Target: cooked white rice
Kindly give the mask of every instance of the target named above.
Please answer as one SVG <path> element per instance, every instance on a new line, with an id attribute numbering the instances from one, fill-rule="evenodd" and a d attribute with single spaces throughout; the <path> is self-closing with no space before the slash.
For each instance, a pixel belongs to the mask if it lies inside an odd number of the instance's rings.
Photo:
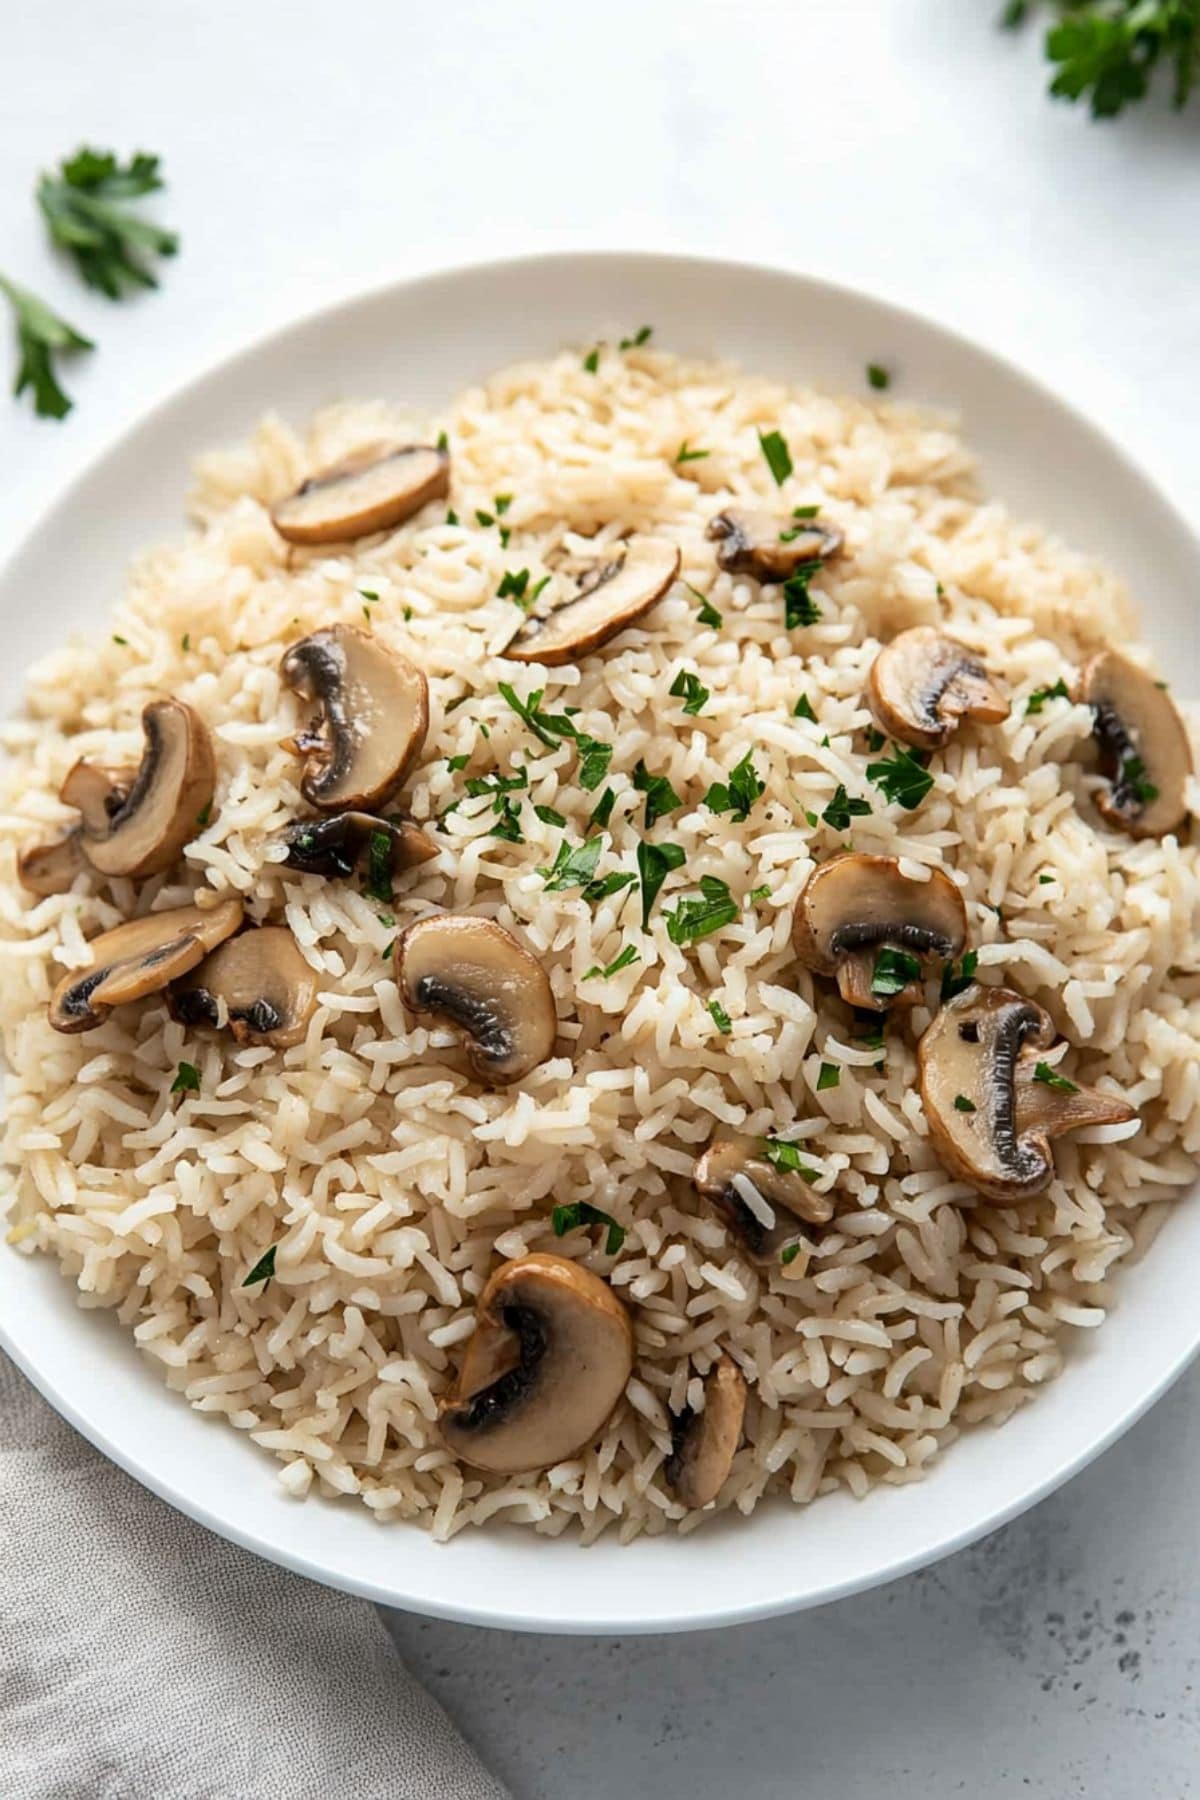
<path id="1" fill-rule="evenodd" d="M 0 1015 L 10 1075 L 3 1155 L 9 1243 L 55 1256 L 86 1307 L 112 1307 L 173 1388 L 273 1452 L 291 1493 L 357 1494 L 379 1518 L 412 1518 L 443 1537 L 495 1517 L 593 1537 L 695 1526 L 664 1480 L 671 1413 L 701 1400 L 701 1378 L 726 1346 L 750 1383 L 745 1435 L 717 1508 L 916 1479 L 965 1424 L 1003 1421 L 1061 1368 L 1071 1328 L 1104 1320 L 1115 1264 L 1147 1244 L 1200 1147 L 1200 1000 L 1190 980 L 1200 884 L 1191 843 L 1132 841 L 1104 829 L 1091 803 L 1090 714 L 1061 700 L 1028 717 L 1021 697 L 1070 673 L 1087 644 L 1130 639 L 1133 613 L 1113 576 L 974 495 L 971 460 L 948 423 L 897 403 L 831 397 L 644 349 L 604 352 L 594 374 L 574 354 L 504 372 L 435 419 L 412 421 L 379 404 L 338 407 L 301 432 L 271 418 L 247 448 L 203 459 L 190 538 L 142 558 L 101 642 L 71 644 L 32 672 L 27 719 L 8 728 L 0 798 Z M 913 1045 L 929 1013 L 888 1025 L 885 1055 L 858 1040 L 834 992 L 797 965 L 788 944 L 792 905 L 817 856 L 847 839 L 807 820 L 841 784 L 873 805 L 853 826 L 854 847 L 950 870 L 964 891 L 984 980 L 1003 978 L 1046 1006 L 1073 1048 L 1064 1066 L 1085 1081 L 1104 1076 L 1140 1108 L 1141 1122 L 1059 1141 L 1056 1180 L 1040 1202 L 1015 1211 L 982 1203 L 935 1162 L 915 1086 Z M 431 730 L 404 803 L 423 822 L 462 798 L 465 776 L 527 768 L 520 846 L 496 839 L 488 800 L 468 800 L 445 818 L 439 858 L 400 880 L 391 917 L 354 884 L 286 874 L 270 861 L 271 836 L 301 811 L 297 759 L 279 745 L 301 716 L 277 672 L 282 650 L 306 631 L 367 616 L 378 637 L 417 660 L 431 680 Z M 440 1443 L 435 1417 L 497 1258 L 555 1249 L 601 1273 L 630 1306 L 638 1338 L 634 1379 L 601 1436 L 575 1459 L 540 1473 L 496 1479 L 456 1465 Z M 157 1000 L 115 1012 L 99 1031 L 67 1038 L 48 1028 L 45 1001 L 63 971 L 87 963 L 85 939 L 137 912 L 183 903 L 206 884 L 291 927 L 321 985 L 307 1041 L 283 1053 L 184 1030 Z M 34 901 L 15 884 L 15 853 L 70 819 L 55 793 L 76 757 L 136 761 L 143 703 L 166 693 L 194 705 L 213 730 L 220 770 L 215 814 L 172 875 Z M 561 1016 L 560 1053 L 514 1088 L 487 1090 L 469 1078 L 453 1035 L 408 1024 L 385 952 L 404 924 L 445 906 L 499 919 L 548 967 Z M 916 813 L 901 812 L 865 780 L 863 683 L 882 636 L 940 618 L 981 654 L 1017 700 L 1006 725 L 961 731 L 933 761 L 934 790 Z M 578 727 L 613 745 L 611 843 L 600 869 L 633 868 L 644 806 L 629 777 L 640 757 L 685 799 L 650 835 L 686 850 L 643 934 L 636 888 L 594 906 L 543 883 L 562 836 L 533 806 L 556 808 L 578 843 L 598 796 L 581 788 L 574 748 L 540 744 L 496 691 L 501 680 L 579 709 Z M 678 542 L 684 579 L 644 619 L 578 667 L 526 669 L 498 657 L 518 618 L 497 590 L 507 569 L 569 592 L 568 573 L 634 527 Z M 265 505 L 356 445 L 444 429 L 452 445 L 452 495 L 395 532 L 334 553 L 288 551 Z M 838 1200 L 839 1216 L 791 1266 L 757 1270 L 692 1191 L 692 1160 L 719 1127 L 795 1138 Z M 821 622 L 788 634 L 778 591 L 716 572 L 705 523 L 732 494 L 777 507 L 815 502 L 845 532 L 846 553 L 816 580 Z M 688 949 L 670 944 L 662 912 L 710 873 L 745 903 L 740 922 Z M 704 809 L 700 797 L 749 751 L 767 790 L 744 824 Z M 553 1237 L 552 1205 L 587 1198 L 628 1231 L 615 1258 L 595 1230 Z M 796 464 L 780 494 L 759 451 L 757 428 L 781 430 Z M 679 669 L 695 670 L 713 697 L 694 719 L 668 691 Z M 476 516 L 510 493 L 508 546 Z M 276 1279 L 247 1289 L 246 1272 L 275 1243 Z M 630 944 L 641 958 L 608 979 L 587 974 Z M 182 1060 L 199 1066 L 200 1093 L 168 1093 Z M 709 596 L 725 622 L 703 627 L 687 583 Z M 840 1068 L 839 1085 L 816 1091 L 823 1060 Z M 818 722 L 792 716 L 803 693 Z M 683 442 L 708 454 L 676 463 Z"/>

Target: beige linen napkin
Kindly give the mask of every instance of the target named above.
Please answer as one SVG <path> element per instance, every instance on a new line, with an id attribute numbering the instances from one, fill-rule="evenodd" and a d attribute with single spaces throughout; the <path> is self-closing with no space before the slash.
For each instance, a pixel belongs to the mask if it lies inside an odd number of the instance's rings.
<path id="1" fill-rule="evenodd" d="M 171 1509 L 106 1460 L 55 1414 L 8 1360 L 0 1354 L 0 1791 L 6 1800 L 336 1800 L 505 1800 L 505 1790 L 483 1769 L 440 1708 L 403 1668 L 373 1607 L 284 1572 L 223 1541 Z"/>

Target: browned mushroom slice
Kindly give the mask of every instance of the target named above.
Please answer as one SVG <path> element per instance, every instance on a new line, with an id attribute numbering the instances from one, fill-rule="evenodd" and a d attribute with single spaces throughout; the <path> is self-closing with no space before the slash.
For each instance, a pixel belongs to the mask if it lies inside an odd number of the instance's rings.
<path id="1" fill-rule="evenodd" d="M 440 446 L 410 445 L 388 450 L 372 446 L 309 478 L 294 494 L 274 505 L 270 512 L 276 530 L 288 541 L 302 546 L 349 540 L 392 528 L 411 516 L 430 500 L 444 496 L 449 490 L 450 469 L 448 452 Z"/>
<path id="2" fill-rule="evenodd" d="M 628 1312 L 605 1282 L 581 1265 L 554 1255 L 530 1253 L 495 1270 L 478 1302 L 476 1329 L 466 1348 L 454 1398 L 443 1403 L 440 1418 L 442 1437 L 452 1453 L 473 1466 L 500 1473 L 542 1469 L 571 1456 L 602 1428 L 620 1398 L 633 1368 L 633 1334 Z"/>
<path id="3" fill-rule="evenodd" d="M 405 658 L 385 648 L 377 639 L 344 624 L 317 631 L 289 648 L 280 664 L 283 678 L 302 698 L 316 702 L 321 710 L 311 725 L 287 743 L 306 761 L 300 788 L 306 800 L 321 811 L 369 810 L 384 803 L 395 792 L 423 744 L 428 726 L 428 686 L 423 672 Z"/>
<path id="4" fill-rule="evenodd" d="M 1055 1173 L 1051 1139 L 1081 1127 L 1128 1122 L 1136 1110 L 1118 1096 L 1076 1085 L 1038 1058 L 1054 1042 L 1054 1025 L 1044 1009 L 1010 989 L 972 986 L 941 1008 L 918 1043 L 919 1083 L 932 1145 L 945 1168 L 989 1199 L 1009 1204 L 1034 1198 L 1046 1188 Z"/>
<path id="5" fill-rule="evenodd" d="M 49 1007 L 49 1023 L 57 1030 L 73 1034 L 101 1026 L 111 1009 L 159 991 L 198 965 L 207 954 L 240 927 L 243 911 L 241 900 L 229 900 L 205 910 L 193 905 L 150 914 L 102 934 L 89 942 L 93 960 L 87 969 L 67 974 L 54 990 Z"/>
<path id="6" fill-rule="evenodd" d="M 295 821 L 281 836 L 287 847 L 285 866 L 307 874 L 343 878 L 369 870 L 372 886 L 380 888 L 393 877 L 439 855 L 437 843 L 412 820 L 387 820 L 365 812 L 350 811 L 324 818 Z"/>
<path id="7" fill-rule="evenodd" d="M 961 955 L 967 940 L 967 915 L 961 894 L 946 874 L 933 869 L 925 882 L 905 876 L 894 858 L 847 852 L 817 867 L 808 878 L 796 904 L 792 939 L 798 959 L 817 974 L 836 976 L 842 998 L 852 1006 L 880 1011 L 919 1004 L 930 965 L 944 964 Z"/>
<path id="8" fill-rule="evenodd" d="M 20 853 L 17 860 L 18 880 L 27 890 L 41 897 L 68 892 L 76 878 L 89 867 L 83 852 L 80 832 L 76 829 L 53 842 L 28 848 Z"/>
<path id="9" fill-rule="evenodd" d="M 716 1498 L 729 1473 L 740 1440 L 747 1397 L 746 1385 L 738 1367 L 727 1354 L 721 1355 L 704 1382 L 704 1408 L 699 1414 L 687 1408 L 674 1419 L 672 1429 L 672 1452 L 665 1465 L 666 1479 L 682 1503 L 692 1509 L 702 1508 Z"/>
<path id="10" fill-rule="evenodd" d="M 466 915 L 436 914 L 417 922 L 401 934 L 392 956 L 402 999 L 411 1012 L 444 1020 L 463 1031 L 473 1072 L 486 1083 L 500 1085 L 519 1080 L 551 1055 L 557 1032 L 557 1012 L 547 971 L 513 935 L 495 922 Z"/>
<path id="11" fill-rule="evenodd" d="M 958 641 L 929 626 L 918 626 L 902 632 L 878 653 L 869 675 L 867 689 L 870 706 L 882 729 L 893 738 L 918 748 L 938 748 L 946 743 L 964 717 L 983 723 L 998 723 L 1009 716 L 1011 703 L 976 656 Z"/>
<path id="12" fill-rule="evenodd" d="M 591 572 L 580 585 L 576 596 L 559 605 L 543 617 L 527 618 L 503 652 L 505 658 L 554 666 L 575 660 L 598 648 L 640 617 L 666 593 L 678 574 L 681 552 L 673 545 L 659 539 L 634 537 L 627 542 L 621 556 Z"/>
<path id="13" fill-rule="evenodd" d="M 137 775 L 137 768 L 116 768 L 80 761 L 73 766 L 60 789 L 60 799 L 81 811 L 82 823 L 51 843 L 26 849 L 18 857 L 18 880 L 31 892 L 43 896 L 69 891 L 78 876 L 92 868 L 84 853 L 82 825 L 102 834 L 123 803 Z"/>
<path id="14" fill-rule="evenodd" d="M 61 799 L 80 808 L 83 850 L 90 864 L 103 875 L 142 878 L 169 868 L 209 820 L 216 778 L 215 760 L 210 735 L 201 717 L 189 706 L 173 698 L 150 702 L 142 712 L 145 746 L 142 760 L 123 799 L 113 808 L 116 789 L 127 772 L 78 762 L 69 773 L 61 791 Z"/>
<path id="15" fill-rule="evenodd" d="M 246 931 L 224 943 L 167 996 L 171 1015 L 183 1024 L 217 1026 L 222 1023 L 221 1005 L 231 1033 L 239 1045 L 264 1044 L 283 1049 L 302 1041 L 317 1003 L 317 977 L 303 956 L 290 930 L 268 926 Z"/>
<path id="16" fill-rule="evenodd" d="M 1093 734 L 1099 748 L 1100 768 L 1112 785 L 1096 795 L 1096 807 L 1110 824 L 1137 838 L 1161 836 L 1178 829 L 1186 819 L 1186 784 L 1193 767 L 1191 749 L 1183 723 L 1164 686 L 1115 651 L 1105 650 L 1090 659 L 1079 674 L 1073 698 L 1092 707 L 1094 715 Z"/>
<path id="17" fill-rule="evenodd" d="M 839 529 L 816 521 L 782 518 L 765 511 L 733 507 L 725 509 L 710 521 L 705 535 L 718 542 L 717 563 L 726 572 L 749 574 L 765 584 L 785 582 L 807 563 L 830 560 L 842 547 L 844 537 Z"/>
<path id="18" fill-rule="evenodd" d="M 798 1224 L 823 1225 L 833 1217 L 833 1202 L 828 1195 L 816 1192 L 803 1177 L 800 1153 L 795 1145 L 732 1134 L 714 1139 L 694 1166 L 693 1181 L 698 1192 L 715 1210 L 754 1261 L 773 1264 L 789 1245 L 807 1242 Z"/>

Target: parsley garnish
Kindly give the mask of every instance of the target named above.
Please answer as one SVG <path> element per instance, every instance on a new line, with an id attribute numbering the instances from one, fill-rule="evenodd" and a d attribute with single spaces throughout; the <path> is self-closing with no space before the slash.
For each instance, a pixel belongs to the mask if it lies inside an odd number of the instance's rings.
<path id="1" fill-rule="evenodd" d="M 586 1201 L 578 1201 L 555 1206 L 552 1213 L 552 1223 L 555 1236 L 561 1237 L 572 1230 L 584 1225 L 599 1225 L 607 1228 L 605 1251 L 611 1257 L 619 1252 L 626 1238 L 626 1230 L 607 1213 Z"/>
<path id="2" fill-rule="evenodd" d="M 654 844 L 643 841 L 638 844 L 636 856 L 642 895 L 642 927 L 646 930 L 654 902 L 668 874 L 681 866 L 686 858 L 681 846 L 670 843 Z"/>
<path id="3" fill-rule="evenodd" d="M 585 972 L 580 979 L 586 980 L 598 977 L 607 979 L 640 959 L 640 951 L 634 945 L 627 945 L 613 961 L 603 968 L 595 964 Z"/>
<path id="4" fill-rule="evenodd" d="M 964 955 L 960 964 L 956 968 L 953 962 L 947 964 L 943 970 L 941 980 L 940 995 L 942 1003 L 948 1002 L 972 985 L 978 965 L 978 953 L 972 949 Z"/>
<path id="5" fill-rule="evenodd" d="M 191 1092 L 199 1092 L 201 1084 L 199 1071 L 195 1066 L 185 1061 L 181 1061 L 178 1066 L 176 1074 L 169 1091 L 173 1094 Z"/>
<path id="6" fill-rule="evenodd" d="M 780 1261 L 783 1266 L 788 1266 L 795 1260 L 800 1253 L 802 1247 L 799 1242 L 794 1242 L 781 1249 Z"/>
<path id="7" fill-rule="evenodd" d="M 453 508 L 449 508 L 446 513 L 445 524 L 448 526 L 458 526 L 460 522 L 457 512 Z"/>
<path id="8" fill-rule="evenodd" d="M 798 566 L 794 572 L 782 585 L 785 607 L 785 623 L 788 630 L 815 625 L 821 618 L 820 609 L 810 594 L 809 583 L 822 566 L 819 559 L 814 559 Z"/>
<path id="9" fill-rule="evenodd" d="M 565 828 L 567 822 L 566 817 L 549 806 L 534 804 L 534 811 L 537 817 L 544 823 L 554 827 Z"/>
<path id="10" fill-rule="evenodd" d="M 85 284 L 119 300 L 127 285 L 157 286 L 156 277 L 143 260 L 145 255 L 172 256 L 178 250 L 178 236 L 136 215 L 129 203 L 163 188 L 158 157 L 138 152 L 123 167 L 112 152 L 82 148 L 61 163 L 57 176 L 43 175 L 37 189 L 37 200 L 54 242 L 72 257 Z"/>
<path id="11" fill-rule="evenodd" d="M 722 614 L 712 605 L 710 600 L 689 583 L 685 583 L 689 591 L 700 603 L 697 615 L 699 622 L 715 629 L 720 628 L 723 622 Z"/>
<path id="12" fill-rule="evenodd" d="M 466 767 L 470 760 L 470 753 L 463 753 L 447 759 L 447 767 L 450 772 L 460 772 Z"/>
<path id="13" fill-rule="evenodd" d="M 1158 797 L 1159 789 L 1152 783 L 1144 779 L 1145 767 L 1143 760 L 1137 755 L 1131 753 L 1121 759 L 1116 786 L 1131 796 L 1138 805 L 1147 805 Z"/>
<path id="14" fill-rule="evenodd" d="M 758 776 L 752 761 L 752 755 L 748 752 L 731 771 L 728 782 L 713 783 L 704 797 L 704 804 L 717 814 L 731 813 L 737 822 L 745 822 L 754 804 L 765 790 L 765 784 Z"/>
<path id="15" fill-rule="evenodd" d="M 675 791 L 667 778 L 652 774 L 640 758 L 634 769 L 632 779 L 635 790 L 646 795 L 644 822 L 646 829 L 651 829 L 658 819 L 677 809 L 682 803 L 681 798 Z"/>
<path id="16" fill-rule="evenodd" d="M 1056 698 L 1070 699 L 1069 690 L 1064 680 L 1061 678 L 1052 685 L 1039 688 L 1033 691 L 1027 699 L 1025 710 L 1027 717 L 1040 714 L 1048 700 Z"/>
<path id="17" fill-rule="evenodd" d="M 565 841 L 560 844 L 554 864 L 549 868 L 539 868 L 537 872 L 543 876 L 547 891 L 559 891 L 577 887 L 586 887 L 592 880 L 604 840 L 598 835 L 585 841 L 582 845 L 572 848 Z"/>
<path id="18" fill-rule="evenodd" d="M 196 825 L 202 829 L 208 826 L 212 816 L 212 803 L 210 799 L 196 816 Z"/>
<path id="19" fill-rule="evenodd" d="M 1057 1072 L 1043 1060 L 1036 1063 L 1033 1079 L 1037 1082 L 1067 1093 L 1077 1093 L 1079 1090 L 1077 1085 Z"/>
<path id="20" fill-rule="evenodd" d="M 849 830 L 850 818 L 868 815 L 871 811 L 870 803 L 864 799 L 857 797 L 850 798 L 844 785 L 839 783 L 834 795 L 820 816 L 835 831 Z"/>
<path id="21" fill-rule="evenodd" d="M 569 716 L 544 713 L 540 706 L 545 689 L 536 689 L 526 701 L 522 701 L 508 682 L 499 682 L 498 692 L 509 706 L 542 743 L 553 748 L 561 737 L 575 738 L 577 734 Z"/>
<path id="22" fill-rule="evenodd" d="M 792 716 L 802 718 L 815 724 L 817 720 L 810 701 L 806 695 L 801 695 L 794 707 Z"/>
<path id="23" fill-rule="evenodd" d="M 793 463 L 787 443 L 780 433 L 776 430 L 765 433 L 759 428 L 758 437 L 761 452 L 777 485 L 781 487 L 793 471 Z"/>
<path id="24" fill-rule="evenodd" d="M 54 312 L 35 295 L 0 276 L 0 289 L 7 297 L 14 312 L 20 357 L 13 393 L 18 396 L 27 388 L 32 391 L 36 415 L 61 419 L 71 410 L 72 402 L 59 384 L 52 359 L 59 353 L 92 350 L 94 344 Z"/>
<path id="25" fill-rule="evenodd" d="M 815 829 L 818 825 L 820 821 L 818 815 L 811 810 L 805 809 L 803 816 L 810 828 Z"/>
<path id="26" fill-rule="evenodd" d="M 494 811 L 499 815 L 497 823 L 492 826 L 490 834 L 513 844 L 523 844 L 525 840 L 519 821 L 519 816 L 513 802 L 507 798 L 502 798 L 497 801 Z"/>
<path id="27" fill-rule="evenodd" d="M 807 1182 L 814 1182 L 818 1177 L 818 1172 L 803 1162 L 797 1144 L 782 1140 L 769 1138 L 761 1140 L 762 1153 L 772 1165 L 781 1171 L 799 1173 Z"/>
<path id="28" fill-rule="evenodd" d="M 605 778 L 613 755 L 613 747 L 582 733 L 575 733 L 579 759 L 578 773 L 581 786 L 587 791 L 594 791 Z"/>
<path id="29" fill-rule="evenodd" d="M 869 780 L 879 787 L 888 801 L 899 805 L 906 810 L 913 811 L 921 804 L 933 785 L 933 778 L 912 750 L 897 746 L 892 758 L 868 763 L 866 772 Z"/>
<path id="30" fill-rule="evenodd" d="M 885 747 L 886 740 L 885 735 L 875 727 L 868 727 L 865 734 L 867 748 L 872 754 L 876 754 Z"/>
<path id="31" fill-rule="evenodd" d="M 1052 96 L 1075 101 L 1089 95 L 1091 112 L 1096 119 L 1115 117 L 1128 105 L 1145 98 L 1160 59 L 1172 69 L 1172 102 L 1177 111 L 1186 104 L 1195 79 L 1200 20 L 1193 0 L 1057 0 L 1059 22 L 1050 26 L 1045 36 L 1045 54 L 1058 67 L 1049 89 Z M 1012 29 L 1022 24 L 1032 9 L 1032 0 L 1008 0 L 1001 15 L 1001 24 Z"/>
<path id="32" fill-rule="evenodd" d="M 820 503 L 811 503 L 792 507 L 792 517 L 798 521 L 810 521 L 816 518 L 820 511 Z"/>
<path id="33" fill-rule="evenodd" d="M 764 884 L 756 887 L 749 893 L 747 903 L 751 905 L 756 905 L 760 902 L 770 897 L 771 889 L 769 885 Z"/>
<path id="34" fill-rule="evenodd" d="M 1039 885 L 1045 885 L 1052 884 L 1056 878 L 1053 874 L 1045 873 L 1040 873 L 1038 879 Z"/>
<path id="35" fill-rule="evenodd" d="M 640 347 L 648 341 L 652 334 L 653 327 L 644 324 L 632 336 L 619 339 L 619 349 L 624 350 L 634 347 Z"/>
<path id="36" fill-rule="evenodd" d="M 127 647 L 128 641 L 125 637 L 113 632 L 112 637 L 112 641 L 119 646 L 123 647 Z"/>
<path id="37" fill-rule="evenodd" d="M 598 368 L 600 352 L 600 346 L 596 345 L 584 358 L 582 366 L 588 373 L 595 373 Z"/>
<path id="38" fill-rule="evenodd" d="M 186 654 L 190 649 L 190 633 L 184 633 L 181 639 L 181 648 Z"/>
<path id="39" fill-rule="evenodd" d="M 588 903 L 594 905 L 613 894 L 633 885 L 637 878 L 632 872 L 614 871 L 599 879 L 592 881 L 583 889 L 582 896 Z"/>
<path id="40" fill-rule="evenodd" d="M 732 1022 L 727 1012 L 718 1000 L 712 999 L 707 1004 L 707 1009 L 720 1033 L 727 1036 L 732 1030 Z"/>
<path id="41" fill-rule="evenodd" d="M 448 450 L 449 446 L 448 436 L 445 430 L 439 432 L 436 442 L 436 447 L 439 451 L 444 452 Z"/>
<path id="42" fill-rule="evenodd" d="M 956 1110 L 962 1113 L 974 1113 L 977 1109 L 976 1105 L 967 1096 L 961 1094 L 956 1095 L 953 1103 Z"/>
<path id="43" fill-rule="evenodd" d="M 820 1065 L 816 1086 L 816 1090 L 819 1092 L 838 1087 L 840 1080 L 840 1066 L 823 1060 Z"/>
<path id="44" fill-rule="evenodd" d="M 886 390 L 890 384 L 890 373 L 883 365 L 873 362 L 867 364 L 866 371 L 868 382 L 873 390 Z"/>
<path id="45" fill-rule="evenodd" d="M 494 496 L 493 503 L 497 516 L 503 516 L 510 508 L 513 498 L 513 494 L 501 494 Z"/>
<path id="46" fill-rule="evenodd" d="M 606 788 L 604 793 L 589 817 L 588 826 L 603 829 L 608 825 L 615 801 L 615 791 L 611 788 Z"/>
<path id="47" fill-rule="evenodd" d="M 525 568 L 518 571 L 505 571 L 497 591 L 497 598 L 511 598 L 519 605 L 527 607 L 530 603 L 526 598 L 526 591 L 529 581 L 529 570 Z"/>
<path id="48" fill-rule="evenodd" d="M 248 1287 L 261 1282 L 266 1283 L 274 1276 L 277 1245 L 271 1245 L 241 1283 L 242 1287 Z"/>
<path id="49" fill-rule="evenodd" d="M 676 675 L 669 690 L 670 696 L 684 699 L 683 713 L 694 717 L 700 713 L 710 697 L 711 690 L 703 686 L 696 674 L 681 668 Z"/>
<path id="50" fill-rule="evenodd" d="M 707 450 L 690 448 L 686 438 L 681 443 L 674 459 L 676 465 L 707 458 L 711 453 Z"/>
<path id="51" fill-rule="evenodd" d="M 882 998 L 889 998 L 898 994 L 912 982 L 921 979 L 921 966 L 918 959 L 906 952 L 886 946 L 877 953 L 871 984 L 871 993 Z"/>
<path id="52" fill-rule="evenodd" d="M 669 938 L 675 945 L 683 945 L 705 938 L 738 918 L 739 910 L 727 883 L 715 877 L 703 876 L 700 881 L 701 897 L 681 899 L 674 912 L 665 913 Z"/>

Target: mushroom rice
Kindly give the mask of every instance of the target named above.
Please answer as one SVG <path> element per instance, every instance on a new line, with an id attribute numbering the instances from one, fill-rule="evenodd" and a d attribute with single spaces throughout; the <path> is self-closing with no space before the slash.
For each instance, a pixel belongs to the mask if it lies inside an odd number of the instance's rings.
<path id="1" fill-rule="evenodd" d="M 1116 577 L 981 496 L 952 424 L 889 397 L 834 397 L 628 344 L 505 371 L 429 420 L 373 403 L 331 408 L 302 430 L 270 418 L 247 447 L 202 459 L 187 539 L 142 556 L 100 642 L 74 642 L 33 669 L 0 776 L 0 1018 L 8 1075 L 1 1200 L 10 1246 L 55 1257 L 84 1307 L 111 1309 L 171 1387 L 272 1453 L 290 1494 L 356 1495 L 382 1520 L 413 1519 L 443 1538 L 494 1518 L 592 1538 L 694 1528 L 721 1510 L 918 1479 L 966 1425 L 1001 1424 L 1065 1366 L 1073 1332 L 1103 1323 L 1119 1263 L 1141 1253 L 1192 1178 L 1200 1134 L 1199 879 L 1188 816 L 1198 800 L 1186 725 L 1135 638 L 1135 615 Z"/>

